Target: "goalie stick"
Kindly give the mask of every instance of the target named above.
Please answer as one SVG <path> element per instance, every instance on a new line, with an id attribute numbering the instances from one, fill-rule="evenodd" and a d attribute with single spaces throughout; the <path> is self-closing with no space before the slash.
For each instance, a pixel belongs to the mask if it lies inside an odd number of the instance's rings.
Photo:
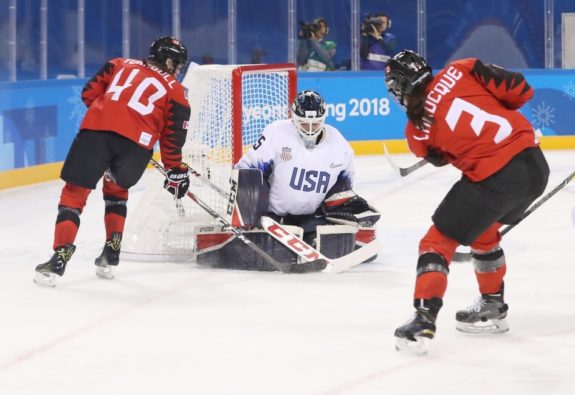
<path id="1" fill-rule="evenodd" d="M 327 262 L 325 259 L 317 259 L 302 263 L 292 263 L 280 262 L 276 260 L 259 247 L 249 240 L 244 232 L 239 228 L 234 227 L 219 214 L 211 208 L 194 194 L 190 190 L 185 194 L 190 198 L 215 219 L 221 224 L 230 230 L 236 237 L 250 248 L 257 254 L 262 257 L 265 261 L 280 271 L 286 273 L 303 273 L 320 271 L 326 268 Z M 150 161 L 153 166 L 164 175 L 166 175 L 166 170 L 156 161 L 152 158 Z"/>
<path id="2" fill-rule="evenodd" d="M 412 165 L 405 168 L 400 167 L 392 160 L 386 145 L 385 142 L 383 144 L 384 154 L 388 162 L 393 169 L 398 174 L 402 177 L 404 177 L 410 174 L 428 163 L 425 159 L 420 160 Z"/>
<path id="3" fill-rule="evenodd" d="M 327 273 L 337 274 L 358 265 L 377 254 L 382 248 L 381 244 L 377 239 L 356 250 L 342 257 L 335 259 L 330 259 L 324 256 L 317 250 L 301 239 L 291 233 L 270 217 L 262 216 L 261 221 L 262 225 L 266 231 L 285 246 L 300 256 L 307 260 L 318 259 L 322 259 L 327 261 L 327 266 L 323 271 Z"/>
<path id="4" fill-rule="evenodd" d="M 500 231 L 501 236 L 503 236 L 520 223 L 533 212 L 537 209 L 563 188 L 570 182 L 575 178 L 575 172 L 573 172 L 559 184 L 556 187 L 533 204 L 525 211 L 518 221 L 513 224 L 508 225 Z M 452 260 L 459 262 L 463 262 L 471 260 L 472 256 L 472 252 L 456 252 Z"/>

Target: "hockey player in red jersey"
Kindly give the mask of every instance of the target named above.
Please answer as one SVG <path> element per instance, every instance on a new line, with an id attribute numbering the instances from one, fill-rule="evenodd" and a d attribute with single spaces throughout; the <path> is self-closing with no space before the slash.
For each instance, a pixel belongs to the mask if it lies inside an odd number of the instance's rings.
<path id="1" fill-rule="evenodd" d="M 471 246 L 475 273 L 481 295 L 472 307 L 456 312 L 456 329 L 470 333 L 501 333 L 509 330 L 505 318 L 509 307 L 504 301 L 504 277 L 507 263 L 500 244 L 501 237 L 498 230 L 502 224 L 513 224 L 544 190 L 548 181 L 549 169 L 531 124 L 517 110 L 533 96 L 533 90 L 522 75 L 473 58 L 454 61 L 434 76 L 424 59 L 414 51 L 404 50 L 392 58 L 386 66 L 385 79 L 389 93 L 407 113 L 408 121 L 405 132 L 411 152 L 437 166 L 450 164 L 462 171 L 462 178 L 454 184 L 432 216 L 433 224 L 420 242 L 414 297 L 415 316 L 395 330 L 396 349 L 417 354 L 426 354 L 428 340 L 434 337 L 436 328 L 435 323 L 446 289 L 450 263 L 458 245 Z"/>
<path id="2" fill-rule="evenodd" d="M 181 149 L 185 141 L 190 110 L 185 91 L 177 78 L 188 62 L 188 54 L 184 45 L 177 39 L 167 36 L 158 38 L 151 44 L 149 56 L 144 60 L 118 58 L 108 61 L 98 73 L 83 86 L 82 99 L 88 109 L 63 165 L 61 177 L 66 183 L 62 190 L 58 207 L 53 247 L 54 253 L 50 260 L 36 267 L 35 282 L 43 285 L 54 286 L 57 278 L 63 275 L 68 262 L 75 250 L 74 242 L 80 223 L 80 217 L 88 196 L 103 176 L 103 198 L 105 202 L 105 213 L 104 217 L 106 240 L 102 253 L 95 261 L 97 275 L 104 278 L 114 278 L 113 268 L 118 265 L 122 235 L 127 211 L 128 190 L 140 179 L 153 154 L 153 147 L 158 140 L 163 164 L 169 172 L 163 186 L 177 198 L 184 197 L 189 185 L 187 164 L 182 163 Z"/>

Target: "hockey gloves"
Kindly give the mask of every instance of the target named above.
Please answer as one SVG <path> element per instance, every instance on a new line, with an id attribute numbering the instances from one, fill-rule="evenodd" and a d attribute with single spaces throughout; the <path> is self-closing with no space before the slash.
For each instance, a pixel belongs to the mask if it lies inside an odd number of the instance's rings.
<path id="1" fill-rule="evenodd" d="M 169 192 L 174 195 L 175 198 L 180 199 L 185 196 L 188 190 L 190 184 L 189 177 L 189 170 L 187 164 L 182 162 L 180 166 L 171 168 L 166 171 L 166 178 L 164 182 L 164 188 Z"/>
<path id="2" fill-rule="evenodd" d="M 447 158 L 445 153 L 442 151 L 429 146 L 427 150 L 427 154 L 424 159 L 431 164 L 436 167 L 441 167 L 447 165 L 449 162 Z"/>
<path id="3" fill-rule="evenodd" d="M 357 195 L 354 196 L 342 204 L 334 207 L 329 207 L 324 204 L 323 209 L 325 217 L 329 222 L 343 224 L 357 224 L 364 227 L 373 226 L 380 218 L 381 214 L 368 204 L 366 200 Z"/>

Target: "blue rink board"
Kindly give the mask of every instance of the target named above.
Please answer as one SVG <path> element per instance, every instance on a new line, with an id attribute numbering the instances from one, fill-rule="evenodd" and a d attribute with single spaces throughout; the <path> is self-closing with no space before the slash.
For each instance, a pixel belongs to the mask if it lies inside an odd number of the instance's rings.
<path id="1" fill-rule="evenodd" d="M 0 171 L 15 169 L 41 164 L 63 161 L 86 110 L 80 98 L 85 79 L 32 81 L 9 83 L 0 83 Z M 328 104 L 328 122 L 340 130 L 349 141 L 402 139 L 406 120 L 403 111 L 391 100 L 386 91 L 382 72 L 327 72 L 323 73 L 299 73 L 298 78 L 298 90 L 313 89 L 321 93 Z M 520 110 L 544 136 L 566 136 L 575 135 L 575 70 L 522 70 L 535 90 L 534 98 Z"/>

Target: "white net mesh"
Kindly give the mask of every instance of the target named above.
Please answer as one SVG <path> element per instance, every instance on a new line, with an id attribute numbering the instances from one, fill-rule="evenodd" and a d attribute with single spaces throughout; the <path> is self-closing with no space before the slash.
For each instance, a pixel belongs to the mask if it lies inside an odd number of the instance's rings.
<path id="1" fill-rule="evenodd" d="M 211 65 L 190 68 L 182 82 L 188 91 L 191 112 L 187 140 L 183 150 L 184 161 L 209 181 L 227 192 L 232 167 L 242 154 L 254 144 L 266 125 L 275 120 L 288 118 L 290 97 L 295 93 L 295 72 L 293 68 L 282 65 L 245 66 Z M 149 185 L 136 209 L 131 209 L 127 220 L 122 249 L 124 258 L 134 253 L 138 259 L 158 257 L 164 259 L 192 258 L 195 247 L 195 227 L 217 223 L 214 219 L 189 198 L 182 199 L 180 209 L 171 195 L 162 188 L 164 177 L 155 170 Z M 227 199 L 192 174 L 190 190 L 219 214 L 225 214 Z M 234 151 L 234 135 L 242 147 Z"/>

